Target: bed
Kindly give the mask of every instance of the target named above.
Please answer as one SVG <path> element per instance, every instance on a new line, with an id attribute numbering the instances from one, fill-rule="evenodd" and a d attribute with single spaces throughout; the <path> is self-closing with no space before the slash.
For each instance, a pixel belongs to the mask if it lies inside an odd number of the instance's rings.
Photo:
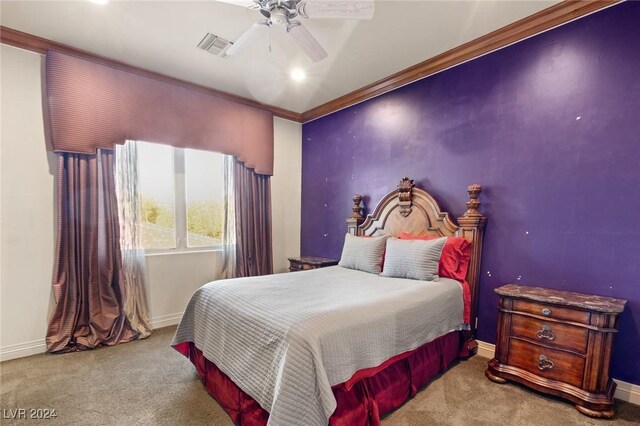
<path id="1" fill-rule="evenodd" d="M 415 187 L 412 180 L 404 178 L 398 187 L 385 196 L 365 219 L 360 212 L 361 196 L 354 196 L 353 214 L 347 221 L 348 233 L 357 236 L 399 236 L 404 233 L 416 236 L 459 236 L 471 243 L 468 269 L 463 281 L 442 277 L 437 281 L 421 281 L 380 276 L 339 266 L 301 272 L 217 281 L 205 285 L 194 294 L 177 329 L 172 346 L 192 361 L 207 390 L 229 414 L 234 423 L 245 425 L 379 425 L 381 415 L 398 407 L 458 358 L 467 356 L 474 351 L 473 328 L 477 303 L 477 289 L 485 218 L 479 211 L 480 185 L 470 185 L 466 213 L 455 222 L 426 191 Z"/>

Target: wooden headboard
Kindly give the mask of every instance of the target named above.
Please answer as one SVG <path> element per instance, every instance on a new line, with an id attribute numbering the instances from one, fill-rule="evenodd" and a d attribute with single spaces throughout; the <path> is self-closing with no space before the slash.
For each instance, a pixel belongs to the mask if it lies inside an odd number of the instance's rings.
<path id="1" fill-rule="evenodd" d="M 482 253 L 483 235 L 487 219 L 479 211 L 480 202 L 477 200 L 483 188 L 477 184 L 469 185 L 467 189 L 469 196 L 466 212 L 457 219 L 457 223 L 452 219 L 448 212 L 443 212 L 436 201 L 428 192 L 414 186 L 413 180 L 405 177 L 401 181 L 397 188 L 389 193 L 380 200 L 372 213 L 364 217 L 360 206 L 362 195 L 354 195 L 353 215 L 347 220 L 349 233 L 360 236 L 385 235 L 398 236 L 404 232 L 416 235 L 455 236 L 465 237 L 471 244 L 471 256 L 467 278 L 470 289 L 472 301 L 471 308 L 471 327 L 470 340 L 472 338 L 477 318 L 478 288 Z"/>

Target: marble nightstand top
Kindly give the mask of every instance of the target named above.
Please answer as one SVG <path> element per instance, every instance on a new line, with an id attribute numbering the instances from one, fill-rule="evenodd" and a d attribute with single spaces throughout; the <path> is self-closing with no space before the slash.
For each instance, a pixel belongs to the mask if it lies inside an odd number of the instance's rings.
<path id="1" fill-rule="evenodd" d="M 523 298 L 551 304 L 571 306 L 601 312 L 614 313 L 618 313 L 622 312 L 627 301 L 622 299 L 571 292 L 547 289 L 538 287 L 525 286 L 513 284 L 508 284 L 495 289 L 496 294 L 503 296 L 519 298 Z"/>

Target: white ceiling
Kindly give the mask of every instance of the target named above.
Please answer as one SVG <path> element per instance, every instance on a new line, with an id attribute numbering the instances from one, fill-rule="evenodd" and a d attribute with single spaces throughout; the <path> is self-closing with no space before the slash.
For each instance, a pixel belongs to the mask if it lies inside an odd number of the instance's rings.
<path id="1" fill-rule="evenodd" d="M 76 1 L 1 1 L 0 6 L 0 21 L 2 25 L 69 45 L 133 65 L 297 112 L 303 112 L 539 11 L 558 2 L 545 0 L 510 0 L 420 1 L 376 0 L 374 18 L 369 21 L 327 20 L 303 20 L 305 24 L 329 53 L 328 59 L 313 64 L 279 28 L 270 29 L 271 39 L 262 39 L 233 58 L 223 59 L 200 50 L 195 47 L 207 31 L 231 40 L 237 39 L 250 25 L 261 17 L 257 11 L 220 1 L 113 1 L 103 6 L 80 0 Z M 301 67 L 307 72 L 307 80 L 296 82 L 288 77 L 293 67 Z"/>

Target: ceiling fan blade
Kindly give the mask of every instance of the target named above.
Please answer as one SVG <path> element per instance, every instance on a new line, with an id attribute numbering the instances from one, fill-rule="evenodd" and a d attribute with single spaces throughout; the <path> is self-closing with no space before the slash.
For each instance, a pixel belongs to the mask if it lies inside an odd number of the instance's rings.
<path id="1" fill-rule="evenodd" d="M 287 29 L 287 31 L 298 45 L 313 62 L 317 62 L 327 57 L 328 54 L 312 34 L 303 26 L 298 23 L 298 25 L 290 25 Z"/>
<path id="2" fill-rule="evenodd" d="M 265 21 L 261 21 L 255 23 L 240 36 L 225 52 L 227 56 L 234 56 L 244 48 L 254 42 L 268 31 L 269 26 Z"/>
<path id="3" fill-rule="evenodd" d="M 372 19 L 374 12 L 374 0 L 303 0 L 298 4 L 297 8 L 299 15 L 305 18 L 360 19 Z"/>
<path id="4" fill-rule="evenodd" d="M 216 1 L 221 2 L 239 6 L 244 7 L 250 7 L 254 4 L 254 0 L 218 0 Z"/>

